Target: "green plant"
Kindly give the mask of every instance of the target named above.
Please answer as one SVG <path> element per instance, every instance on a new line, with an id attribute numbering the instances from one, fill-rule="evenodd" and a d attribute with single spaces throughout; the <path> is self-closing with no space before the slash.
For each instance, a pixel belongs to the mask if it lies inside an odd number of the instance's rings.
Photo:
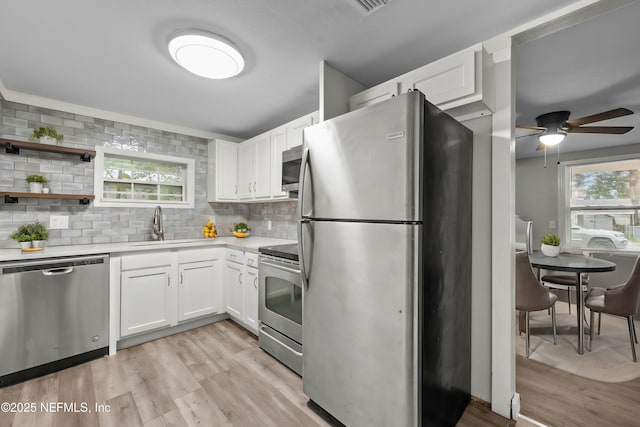
<path id="1" fill-rule="evenodd" d="M 45 225 L 39 222 L 35 222 L 37 223 L 23 225 L 19 226 L 17 230 L 9 236 L 10 238 L 18 242 L 23 242 L 37 240 L 48 240 L 49 234 L 47 229 Z"/>
<path id="2" fill-rule="evenodd" d="M 34 130 L 31 137 L 35 140 L 40 138 L 44 136 L 47 136 L 54 139 L 58 142 L 63 142 L 64 136 L 58 133 L 56 129 L 52 127 L 41 127 Z"/>
<path id="3" fill-rule="evenodd" d="M 557 235 L 553 234 L 547 234 L 541 239 L 541 243 L 546 245 L 555 246 L 560 246 L 560 239 Z"/>
<path id="4" fill-rule="evenodd" d="M 37 223 L 27 225 L 31 234 L 32 240 L 48 240 L 49 234 L 47 229 L 45 225 L 39 222 L 35 222 Z"/>
<path id="5" fill-rule="evenodd" d="M 233 231 L 238 232 L 246 232 L 251 230 L 245 222 L 240 222 L 238 223 L 234 223 L 233 227 Z"/>
<path id="6" fill-rule="evenodd" d="M 30 175 L 26 177 L 26 181 L 29 183 L 43 183 L 43 184 L 48 182 L 48 179 L 45 177 L 41 175 Z"/>

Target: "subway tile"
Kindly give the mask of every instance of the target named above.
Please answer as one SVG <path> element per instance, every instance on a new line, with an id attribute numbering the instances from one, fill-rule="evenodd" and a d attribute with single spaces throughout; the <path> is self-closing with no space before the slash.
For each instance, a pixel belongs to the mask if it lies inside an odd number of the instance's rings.
<path id="1" fill-rule="evenodd" d="M 44 115 L 41 115 L 41 120 L 43 124 L 48 124 L 62 126 L 64 125 L 64 119 L 60 117 L 51 116 L 42 114 Z"/>
<path id="2" fill-rule="evenodd" d="M 16 127 L 17 128 L 26 128 L 28 123 L 27 120 L 3 116 L 2 121 L 3 125 Z"/>

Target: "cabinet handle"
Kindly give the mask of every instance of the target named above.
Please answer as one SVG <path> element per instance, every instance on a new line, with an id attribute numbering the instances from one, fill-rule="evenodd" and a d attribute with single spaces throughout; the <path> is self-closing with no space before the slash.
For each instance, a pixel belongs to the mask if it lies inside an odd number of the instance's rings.
<path id="1" fill-rule="evenodd" d="M 257 284 L 258 277 L 255 277 L 254 280 L 254 288 L 257 289 L 258 289 Z"/>
<path id="2" fill-rule="evenodd" d="M 249 182 L 248 187 L 249 192 L 253 191 L 251 189 L 251 182 Z"/>
<path id="3" fill-rule="evenodd" d="M 234 194 L 237 194 L 238 192 L 238 185 L 236 184 L 233 186 L 235 187 Z"/>
<path id="4" fill-rule="evenodd" d="M 180 275 L 180 285 L 184 284 L 183 283 L 183 272 L 181 272 Z"/>
<path id="5" fill-rule="evenodd" d="M 236 254 L 232 254 L 234 253 L 230 254 L 230 258 L 232 259 L 235 259 L 236 258 Z"/>
<path id="6" fill-rule="evenodd" d="M 239 283 L 242 283 L 242 279 L 243 273 L 240 273 L 238 277 L 239 281 Z"/>
<path id="7" fill-rule="evenodd" d="M 171 275 L 169 275 L 171 274 L 167 275 L 167 279 L 168 287 L 172 286 L 171 285 Z"/>
<path id="8" fill-rule="evenodd" d="M 255 193 L 256 190 L 256 182 L 253 183 L 253 189 Z"/>
<path id="9" fill-rule="evenodd" d="M 247 261 L 249 265 L 253 265 L 254 261 L 253 259 L 248 259 Z"/>

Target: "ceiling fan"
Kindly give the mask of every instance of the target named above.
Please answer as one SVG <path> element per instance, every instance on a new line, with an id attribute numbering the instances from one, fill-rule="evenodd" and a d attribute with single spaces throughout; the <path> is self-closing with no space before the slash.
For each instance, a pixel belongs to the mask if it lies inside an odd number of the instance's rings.
<path id="1" fill-rule="evenodd" d="M 634 128 L 627 126 L 582 126 L 584 125 L 615 118 L 633 114 L 633 111 L 626 108 L 615 109 L 584 117 L 569 121 L 570 111 L 557 111 L 543 114 L 535 118 L 538 126 L 517 125 L 516 127 L 522 129 L 536 130 L 539 138 L 539 143 L 536 149 L 541 150 L 547 146 L 559 144 L 568 133 L 614 134 L 625 134 Z"/>

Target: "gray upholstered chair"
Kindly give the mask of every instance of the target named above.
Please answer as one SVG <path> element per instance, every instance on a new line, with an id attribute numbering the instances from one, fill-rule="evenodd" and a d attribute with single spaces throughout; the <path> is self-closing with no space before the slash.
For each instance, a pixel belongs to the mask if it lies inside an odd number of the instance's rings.
<path id="1" fill-rule="evenodd" d="M 526 252 L 521 252 L 516 254 L 516 309 L 525 312 L 526 326 L 525 324 L 526 344 L 526 353 L 527 359 L 530 355 L 530 331 L 529 324 L 530 312 L 544 310 L 550 307 L 552 315 L 552 321 L 554 344 L 557 344 L 555 303 L 557 299 L 557 295 L 553 294 L 544 286 L 539 283 L 530 263 L 528 256 Z"/>
<path id="2" fill-rule="evenodd" d="M 635 347 L 635 343 L 638 342 L 633 321 L 633 317 L 637 310 L 640 299 L 640 257 L 638 257 L 630 276 L 626 282 L 622 284 L 608 288 L 591 288 L 586 297 L 585 306 L 590 309 L 590 322 L 591 326 L 588 350 L 590 351 L 592 346 L 594 325 L 594 313 L 598 313 L 600 318 L 602 313 L 619 316 L 627 318 L 633 361 L 637 362 Z M 599 324 L 598 333 L 600 333 L 600 321 Z"/>

